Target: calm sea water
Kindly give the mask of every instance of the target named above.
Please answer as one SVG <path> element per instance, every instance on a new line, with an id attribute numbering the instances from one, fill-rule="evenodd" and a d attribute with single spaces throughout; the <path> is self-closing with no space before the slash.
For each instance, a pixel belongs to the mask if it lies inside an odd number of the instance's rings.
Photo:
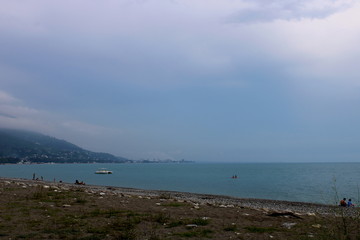
<path id="1" fill-rule="evenodd" d="M 77 179 L 88 184 L 137 188 L 159 190 L 167 190 L 224 195 L 246 198 L 255 198 L 323 203 L 335 203 L 336 197 L 343 197 L 352 198 L 354 202 L 358 202 L 359 197 L 360 171 L 360 163 L 255 163 L 190 163 L 188 164 L 54 164 L 32 165 L 0 165 L 0 177 L 8 177 L 32 179 L 34 172 L 38 177 L 42 176 L 46 180 L 53 181 L 54 179 L 72 183 Z M 106 168 L 113 171 L 113 175 L 99 175 L 93 173 L 100 168 Z M 231 176 L 236 174 L 238 178 L 233 180 Z"/>

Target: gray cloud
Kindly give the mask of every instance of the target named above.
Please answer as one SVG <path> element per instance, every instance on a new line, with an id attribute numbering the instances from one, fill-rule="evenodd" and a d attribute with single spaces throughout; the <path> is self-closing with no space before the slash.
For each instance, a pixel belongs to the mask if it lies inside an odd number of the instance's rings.
<path id="1" fill-rule="evenodd" d="M 15 119 L 16 117 L 5 113 L 1 113 L 0 111 L 0 117 L 3 117 Z"/>
<path id="2" fill-rule="evenodd" d="M 191 159 L 221 160 L 227 156 L 216 155 L 216 152 L 228 152 L 227 160 L 242 153 L 237 152 L 240 146 L 254 150 L 252 154 L 265 147 L 282 148 L 298 129 L 312 136 L 313 132 L 323 136 L 319 128 L 328 133 L 340 126 L 349 126 L 348 134 L 356 140 L 360 136 L 358 126 L 360 116 L 348 114 L 343 108 L 355 113 L 359 104 L 357 90 L 359 75 L 357 64 L 360 54 L 357 47 L 359 40 L 359 5 L 335 15 L 349 6 L 355 1 L 305 0 L 245 0 L 151 1 L 109 0 L 49 1 L 45 0 L 16 2 L 4 0 L 0 12 L 4 21 L 0 21 L 0 88 L 7 92 L 0 92 L 0 126 L 18 127 L 36 130 L 68 140 L 91 150 L 106 151 L 132 158 L 167 157 Z M 229 15 L 232 21 L 248 23 L 265 22 L 270 24 L 223 24 Z M 323 110 L 332 98 L 338 105 L 337 109 Z M 336 124 L 333 119 L 337 116 L 347 116 L 343 124 Z M 312 137 L 305 136 L 300 138 L 303 143 L 313 144 Z M 326 129 L 323 122 L 331 122 Z M 354 89 L 354 94 L 349 94 L 349 88 Z M 310 22 L 311 18 L 322 19 Z M 321 139 L 330 138 L 330 133 Z M 279 19 L 292 21 L 273 21 Z M 308 116 L 316 119 L 304 119 Z M 348 124 L 349 118 L 354 124 Z M 338 139 L 336 133 L 332 139 Z"/>
<path id="3" fill-rule="evenodd" d="M 304 18 L 319 19 L 325 18 L 331 15 L 344 10 L 350 7 L 355 3 L 351 0 L 347 1 L 335 0 L 319 0 L 315 1 L 307 0 L 259 0 L 255 1 L 249 0 L 244 0 L 252 4 L 249 7 L 239 10 L 230 17 L 231 21 L 247 23 L 266 22 L 277 20 L 299 20 Z"/>

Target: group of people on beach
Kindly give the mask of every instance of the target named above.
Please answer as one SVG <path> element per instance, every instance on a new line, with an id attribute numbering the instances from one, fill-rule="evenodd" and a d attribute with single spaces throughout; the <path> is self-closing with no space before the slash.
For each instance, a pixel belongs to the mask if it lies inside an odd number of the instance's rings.
<path id="1" fill-rule="evenodd" d="M 76 180 L 75 183 L 77 185 L 85 185 L 85 182 L 81 181 L 81 182 L 78 180 Z"/>
<path id="2" fill-rule="evenodd" d="M 353 207 L 354 205 L 351 200 L 350 198 L 346 203 L 346 198 L 343 198 L 340 202 L 340 206 L 345 207 Z"/>
<path id="3" fill-rule="evenodd" d="M 34 180 L 38 181 L 41 179 L 42 182 L 44 179 L 42 175 L 40 178 L 39 180 L 39 178 L 38 176 L 37 178 L 35 173 L 33 173 L 33 177 L 32 180 Z"/>

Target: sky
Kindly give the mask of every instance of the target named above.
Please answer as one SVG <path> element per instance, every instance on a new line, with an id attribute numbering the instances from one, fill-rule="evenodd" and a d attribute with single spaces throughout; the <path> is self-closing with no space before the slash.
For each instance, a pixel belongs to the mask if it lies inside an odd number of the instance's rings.
<path id="1" fill-rule="evenodd" d="M 0 127 L 25 129 L 35 131 L 69 141 L 90 151 L 105 152 L 131 159 L 182 159 L 200 162 L 360 162 L 360 2 L 353 0 L 120 0 L 0 0 Z"/>

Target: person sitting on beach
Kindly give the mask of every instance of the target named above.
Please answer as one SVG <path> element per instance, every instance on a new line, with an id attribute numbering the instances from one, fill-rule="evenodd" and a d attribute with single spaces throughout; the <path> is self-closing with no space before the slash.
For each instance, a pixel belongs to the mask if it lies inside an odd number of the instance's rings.
<path id="1" fill-rule="evenodd" d="M 342 198 L 344 199 L 340 201 L 340 206 L 345 207 L 347 206 L 346 199 L 347 198 Z"/>
<path id="2" fill-rule="evenodd" d="M 347 205 L 349 207 L 353 207 L 354 205 L 351 200 L 352 199 L 349 199 Z"/>

